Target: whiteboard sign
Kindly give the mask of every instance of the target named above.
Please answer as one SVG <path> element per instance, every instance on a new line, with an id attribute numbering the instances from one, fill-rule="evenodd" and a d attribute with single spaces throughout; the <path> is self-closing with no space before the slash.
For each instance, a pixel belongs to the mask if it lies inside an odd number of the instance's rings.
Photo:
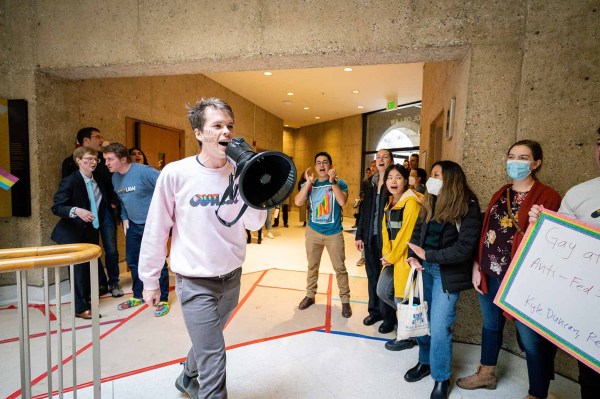
<path id="1" fill-rule="evenodd" d="M 562 349 L 600 373 L 600 230 L 576 220 L 548 211 L 543 211 L 537 223 L 530 225 L 515 255 L 494 301 L 500 307 Z"/>

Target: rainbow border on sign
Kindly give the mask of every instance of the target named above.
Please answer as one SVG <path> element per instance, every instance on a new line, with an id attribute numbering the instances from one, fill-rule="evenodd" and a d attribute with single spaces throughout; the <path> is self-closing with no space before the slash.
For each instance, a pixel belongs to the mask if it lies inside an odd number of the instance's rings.
<path id="1" fill-rule="evenodd" d="M 534 224 L 530 224 L 521 243 L 514 256 L 494 300 L 495 304 L 538 333 L 551 342 L 588 366 L 600 373 L 600 359 L 595 359 L 587 353 L 565 340 L 537 322 L 516 308 L 505 302 L 508 293 L 525 257 L 528 253 L 535 238 L 545 220 L 550 220 L 567 227 L 600 240 L 600 229 L 588 224 L 572 218 L 547 210 L 543 210 L 540 215 L 538 222 Z"/>

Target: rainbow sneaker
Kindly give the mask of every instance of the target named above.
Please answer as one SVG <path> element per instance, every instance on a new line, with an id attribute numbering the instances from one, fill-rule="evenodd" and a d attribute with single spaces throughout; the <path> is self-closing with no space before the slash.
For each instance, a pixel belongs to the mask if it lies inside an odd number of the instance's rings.
<path id="1" fill-rule="evenodd" d="M 132 297 L 130 298 L 129 298 L 125 301 L 119 304 L 117 307 L 118 310 L 123 310 L 142 305 L 143 304 L 143 300 Z"/>
<path id="2" fill-rule="evenodd" d="M 170 306 L 169 302 L 163 301 L 157 303 L 156 308 L 154 313 L 156 317 L 160 317 L 165 315 L 169 312 L 170 308 Z"/>

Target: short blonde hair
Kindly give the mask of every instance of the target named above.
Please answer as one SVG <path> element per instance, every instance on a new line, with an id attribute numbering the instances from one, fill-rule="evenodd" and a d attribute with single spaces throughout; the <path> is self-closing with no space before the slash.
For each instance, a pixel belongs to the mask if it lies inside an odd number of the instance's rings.
<path id="1" fill-rule="evenodd" d="M 74 160 L 78 159 L 82 159 L 85 154 L 89 154 L 91 155 L 98 156 L 98 151 L 90 147 L 85 146 L 81 146 L 81 147 L 76 148 L 73 154 L 73 158 Z"/>

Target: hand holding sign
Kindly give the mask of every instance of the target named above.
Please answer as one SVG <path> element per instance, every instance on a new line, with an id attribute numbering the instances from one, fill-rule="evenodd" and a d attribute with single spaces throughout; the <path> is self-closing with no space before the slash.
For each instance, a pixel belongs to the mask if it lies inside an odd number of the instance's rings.
<path id="1" fill-rule="evenodd" d="M 538 224 L 531 224 L 512 261 L 494 302 L 509 313 L 561 348 L 600 373 L 600 287 L 600 230 L 570 218 L 540 208 Z"/>

